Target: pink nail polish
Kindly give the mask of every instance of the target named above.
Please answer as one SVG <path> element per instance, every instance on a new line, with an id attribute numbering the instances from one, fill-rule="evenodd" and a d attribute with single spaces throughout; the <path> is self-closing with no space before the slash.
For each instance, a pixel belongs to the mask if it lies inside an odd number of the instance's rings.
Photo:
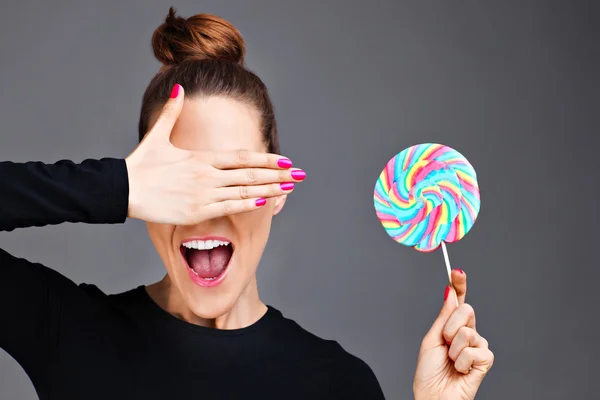
<path id="1" fill-rule="evenodd" d="M 286 158 L 281 158 L 283 159 L 279 159 L 277 163 L 279 167 L 284 168 L 288 168 L 292 167 L 292 161 Z"/>
<path id="2" fill-rule="evenodd" d="M 461 274 L 464 274 L 464 271 L 461 269 L 457 269 L 459 268 L 455 269 L 457 271 Z"/>
<path id="3" fill-rule="evenodd" d="M 172 89 L 170 96 L 170 98 L 174 98 L 178 97 L 180 91 L 180 87 L 182 87 L 178 84 L 175 84 Z"/>
<path id="4" fill-rule="evenodd" d="M 287 191 L 292 190 L 294 187 L 294 183 L 288 182 L 284 183 L 281 183 L 280 186 L 282 190 Z"/>
<path id="5" fill-rule="evenodd" d="M 266 199 L 262 198 L 260 198 L 255 201 L 256 206 L 260 207 L 265 205 L 266 203 Z"/>
<path id="6" fill-rule="evenodd" d="M 450 287 L 448 286 L 446 286 L 444 296 L 444 301 L 446 301 L 448 297 L 450 289 Z"/>
<path id="7" fill-rule="evenodd" d="M 302 170 L 293 170 L 291 174 L 292 178 L 296 180 L 304 180 L 306 176 L 306 173 Z"/>

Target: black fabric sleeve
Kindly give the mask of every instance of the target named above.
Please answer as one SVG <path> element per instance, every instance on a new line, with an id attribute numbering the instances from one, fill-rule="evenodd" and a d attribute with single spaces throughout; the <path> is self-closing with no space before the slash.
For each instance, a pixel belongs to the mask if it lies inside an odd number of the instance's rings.
<path id="1" fill-rule="evenodd" d="M 20 163 L 0 162 L 0 231 L 10 231 L 18 228 L 59 224 L 65 222 L 104 223 L 123 223 L 127 216 L 129 191 L 127 170 L 125 160 L 106 158 L 99 160 L 86 160 L 79 164 L 66 160 L 51 164 L 36 162 Z"/>
<path id="2" fill-rule="evenodd" d="M 331 370 L 331 390 L 332 398 L 336 400 L 386 400 L 382 389 L 372 369 L 361 359 L 347 352 L 342 346 L 335 342 L 332 357 Z"/>
<path id="3" fill-rule="evenodd" d="M 52 164 L 37 162 L 18 163 L 0 162 L 0 231 L 10 231 L 19 228 L 60 224 L 64 222 L 107 224 L 123 223 L 127 216 L 129 188 L 125 160 L 106 158 L 99 160 L 86 160 L 79 164 L 65 160 Z M 43 265 L 18 258 L 0 249 L 0 347 L 9 353 L 27 370 L 39 359 L 47 356 L 47 350 L 58 345 L 61 328 L 74 305 L 85 296 L 84 290 L 59 273 Z"/>

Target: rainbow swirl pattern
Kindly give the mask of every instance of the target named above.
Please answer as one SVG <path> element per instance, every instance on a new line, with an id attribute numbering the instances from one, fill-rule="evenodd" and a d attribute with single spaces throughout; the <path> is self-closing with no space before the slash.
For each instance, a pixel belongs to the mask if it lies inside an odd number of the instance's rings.
<path id="1" fill-rule="evenodd" d="M 374 195 L 374 204 L 377 215 L 389 236 L 397 242 L 414 248 L 419 251 L 428 252 L 436 250 L 443 241 L 447 243 L 455 242 L 463 238 L 473 226 L 480 209 L 480 194 L 475 170 L 467 160 L 458 151 L 441 144 L 426 143 L 416 145 L 402 151 L 389 161 L 380 175 L 375 186 Z"/>

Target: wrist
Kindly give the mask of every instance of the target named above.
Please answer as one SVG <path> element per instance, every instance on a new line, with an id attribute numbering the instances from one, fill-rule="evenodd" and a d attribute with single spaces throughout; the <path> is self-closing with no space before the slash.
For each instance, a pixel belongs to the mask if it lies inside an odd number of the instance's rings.
<path id="1" fill-rule="evenodd" d="M 139 205 L 138 184 L 138 180 L 136 172 L 136 164 L 132 159 L 130 154 L 125 160 L 127 171 L 129 185 L 128 204 L 127 218 L 138 218 L 139 214 L 139 210 L 140 204 Z"/>
<path id="2" fill-rule="evenodd" d="M 435 398 L 433 397 L 428 397 L 422 394 L 416 394 L 415 392 L 414 396 L 414 400 L 431 400 Z"/>
<path id="3" fill-rule="evenodd" d="M 437 398 L 428 393 L 424 393 L 423 390 L 415 387 L 413 387 L 413 396 L 414 400 L 431 400 Z"/>

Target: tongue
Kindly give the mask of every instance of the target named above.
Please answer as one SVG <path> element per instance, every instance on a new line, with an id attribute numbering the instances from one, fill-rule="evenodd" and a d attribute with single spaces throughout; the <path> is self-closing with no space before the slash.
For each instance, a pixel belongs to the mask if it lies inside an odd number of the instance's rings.
<path id="1" fill-rule="evenodd" d="M 219 276 L 225 268 L 230 258 L 230 250 L 225 246 L 219 246 L 210 250 L 203 250 L 187 249 L 187 257 L 188 265 L 202 278 L 213 278 Z"/>

